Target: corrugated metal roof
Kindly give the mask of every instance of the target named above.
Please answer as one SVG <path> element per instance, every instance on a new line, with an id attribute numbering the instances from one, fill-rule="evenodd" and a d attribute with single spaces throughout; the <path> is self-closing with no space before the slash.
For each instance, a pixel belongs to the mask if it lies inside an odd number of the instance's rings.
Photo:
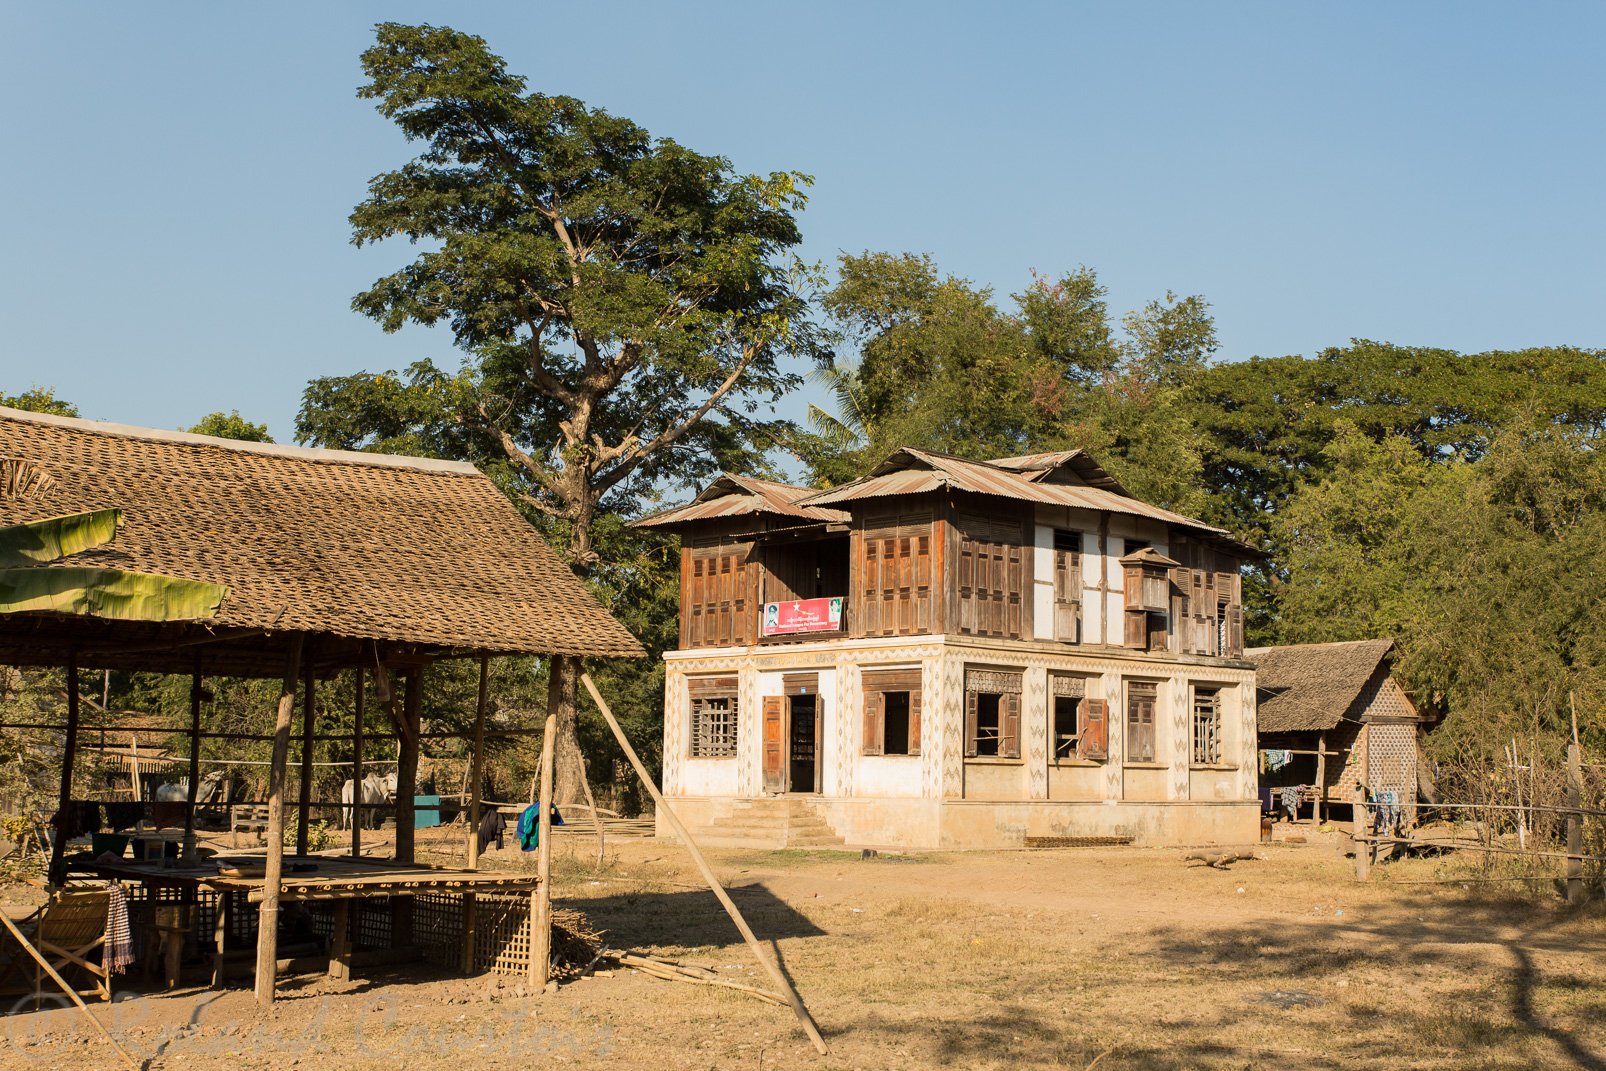
<path id="1" fill-rule="evenodd" d="M 1129 491 L 1082 449 L 992 459 L 988 464 L 1012 471 L 1020 472 L 1023 478 L 1031 482 L 1060 482 L 1068 475 L 1081 483 L 1132 498 Z"/>
<path id="2" fill-rule="evenodd" d="M 815 490 L 764 480 L 725 473 L 712 482 L 692 502 L 631 522 L 632 527 L 670 527 L 693 521 L 766 513 L 770 513 L 813 521 L 846 521 L 850 516 L 844 511 L 820 507 L 802 507 L 794 504 L 796 500 L 814 494 Z"/>
<path id="3" fill-rule="evenodd" d="M 830 505 L 885 496 L 917 494 L 950 488 L 1025 501 L 1137 516 L 1208 534 L 1222 540 L 1232 541 L 1227 531 L 1110 490 L 1092 486 L 1030 481 L 1024 474 L 992 463 L 904 447 L 879 464 L 868 476 L 842 486 L 820 491 L 798 501 L 799 506 Z M 1027 459 L 1004 459 L 1016 464 Z"/>

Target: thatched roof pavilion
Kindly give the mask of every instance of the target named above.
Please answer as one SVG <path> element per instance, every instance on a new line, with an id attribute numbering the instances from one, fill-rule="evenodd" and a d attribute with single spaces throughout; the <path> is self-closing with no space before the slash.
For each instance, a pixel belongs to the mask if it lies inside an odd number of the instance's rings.
<path id="1" fill-rule="evenodd" d="M 228 589 L 216 614 L 200 620 L 124 620 L 78 613 L 16 612 L 0 614 L 0 664 L 66 667 L 68 702 L 59 814 L 68 812 L 79 709 L 77 670 L 107 668 L 192 675 L 187 857 L 193 857 L 203 676 L 277 677 L 283 681 L 273 741 L 266 874 L 251 901 L 259 904 L 257 998 L 272 1002 L 283 849 L 283 791 L 292 717 L 298 692 L 304 697 L 297 846 L 306 851 L 316 680 L 344 669 L 379 669 L 380 699 L 388 698 L 388 671 L 402 674 L 406 697 L 388 707 L 399 745 L 395 861 L 413 863 L 413 797 L 420 746 L 423 680 L 428 665 L 443 658 L 479 657 L 482 671 L 473 763 L 478 771 L 484 736 L 486 658 L 497 654 L 638 657 L 641 645 L 605 610 L 488 478 L 469 465 L 435 460 L 251 443 L 0 409 L 0 526 L 98 510 L 122 510 L 122 527 L 111 541 L 73 555 L 53 567 L 98 567 L 222 585 Z M 545 981 L 545 865 L 530 925 L 530 976 Z M 497 876 L 477 874 L 471 847 L 469 867 L 448 877 L 464 889 Z M 51 880 L 64 880 L 63 836 L 55 837 Z M 410 898 L 400 893 L 397 933 L 411 933 Z M 388 876 L 381 874 L 356 895 L 389 895 Z M 354 780 L 362 780 L 362 719 L 358 718 Z M 398 871 L 394 889 L 418 884 L 417 871 Z M 344 935 L 347 899 L 339 899 L 336 932 Z M 549 757 L 554 721 L 549 710 L 545 733 Z M 478 821 L 478 776 L 472 811 Z"/>

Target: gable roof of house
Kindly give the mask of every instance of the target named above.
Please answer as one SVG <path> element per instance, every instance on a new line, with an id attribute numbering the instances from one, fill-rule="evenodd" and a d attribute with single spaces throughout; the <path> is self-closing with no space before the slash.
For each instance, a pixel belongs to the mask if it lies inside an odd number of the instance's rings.
<path id="1" fill-rule="evenodd" d="M 844 511 L 822 507 L 797 505 L 798 500 L 814 494 L 816 490 L 727 473 L 713 481 L 688 504 L 671 508 L 631 522 L 632 527 L 670 527 L 693 521 L 764 513 L 793 518 L 809 522 L 846 522 L 849 515 Z"/>
<path id="2" fill-rule="evenodd" d="M 1219 543 L 1229 544 L 1239 553 L 1259 555 L 1260 551 L 1234 540 L 1226 530 L 1138 500 L 1080 451 L 983 461 L 904 446 L 881 461 L 866 477 L 810 495 L 797 501 L 798 506 L 838 506 L 850 502 L 881 497 L 920 494 L 950 488 L 1022 501 L 1116 513 L 1145 518 L 1182 528 Z M 1081 478 L 1084 472 L 1095 484 Z"/>
<path id="3" fill-rule="evenodd" d="M 95 651 L 129 653 L 123 664 L 170 671 L 158 649 L 188 628 L 227 637 L 267 637 L 302 632 L 355 641 L 451 650 L 637 657 L 645 653 L 637 641 L 597 600 L 487 477 L 466 463 L 253 443 L 0 409 L 0 464 L 31 475 L 0 488 L 0 524 L 107 508 L 121 508 L 125 523 L 112 542 L 57 563 L 151 572 L 228 586 L 220 614 L 204 622 L 165 626 L 50 614 L 0 614 L 0 663 L 44 664 L 58 645 L 71 642 L 93 660 Z M 264 651 L 256 665 L 246 646 L 219 643 L 207 648 L 218 672 L 267 673 L 281 656 Z M 194 650 L 175 657 L 188 670 Z M 129 650 L 130 636 L 151 646 Z"/>
<path id="4" fill-rule="evenodd" d="M 1257 726 L 1261 733 L 1331 730 L 1343 720 L 1358 721 L 1388 677 L 1388 657 L 1395 648 L 1394 640 L 1382 639 L 1246 649 L 1244 657 L 1257 663 Z"/>

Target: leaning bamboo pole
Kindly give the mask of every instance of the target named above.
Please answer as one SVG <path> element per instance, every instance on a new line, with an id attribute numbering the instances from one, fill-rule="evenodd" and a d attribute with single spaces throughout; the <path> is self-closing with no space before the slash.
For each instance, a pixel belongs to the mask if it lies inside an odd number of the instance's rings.
<path id="1" fill-rule="evenodd" d="M 540 772 L 540 787 L 536 804 L 538 808 L 538 888 L 535 892 L 531 923 L 531 961 L 528 968 L 529 981 L 544 988 L 550 977 L 551 928 L 550 866 L 551 856 L 551 820 L 557 707 L 560 696 L 557 673 L 553 670 L 549 690 L 548 711 L 544 730 Z"/>
<path id="2" fill-rule="evenodd" d="M 807 1035 L 821 1055 L 828 1055 L 828 1049 L 802 999 L 776 963 L 769 957 L 705 859 L 689 832 L 669 807 L 588 674 L 582 674 L 581 679 L 658 809 L 687 848 L 705 880 L 743 936 L 749 947 L 787 1000 Z"/>
<path id="3" fill-rule="evenodd" d="M 126 1063 L 136 1071 L 140 1071 L 140 1065 L 126 1052 L 93 1014 L 75 990 L 57 972 L 40 952 L 33 946 L 4 912 L 0 910 L 0 919 L 20 946 L 28 952 L 51 978 L 74 1003 L 114 1048 Z"/>
<path id="4" fill-rule="evenodd" d="M 267 845 L 262 901 L 259 906 L 259 922 L 255 989 L 257 1002 L 266 1007 L 273 1003 L 275 992 L 277 949 L 277 931 L 284 845 L 283 798 L 291 725 L 295 704 L 304 636 L 297 631 L 291 635 L 277 713 L 269 781 Z"/>

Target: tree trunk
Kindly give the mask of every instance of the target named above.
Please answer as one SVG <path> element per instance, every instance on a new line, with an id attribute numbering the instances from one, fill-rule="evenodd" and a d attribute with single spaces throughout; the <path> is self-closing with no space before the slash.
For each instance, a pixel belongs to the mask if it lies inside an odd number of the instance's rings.
<path id="1" fill-rule="evenodd" d="M 549 670 L 556 685 L 548 694 L 555 698 L 556 728 L 556 742 L 554 752 L 554 802 L 560 805 L 582 803 L 585 797 L 585 772 L 577 730 L 577 695 L 580 659 L 570 656 L 553 656 Z"/>

